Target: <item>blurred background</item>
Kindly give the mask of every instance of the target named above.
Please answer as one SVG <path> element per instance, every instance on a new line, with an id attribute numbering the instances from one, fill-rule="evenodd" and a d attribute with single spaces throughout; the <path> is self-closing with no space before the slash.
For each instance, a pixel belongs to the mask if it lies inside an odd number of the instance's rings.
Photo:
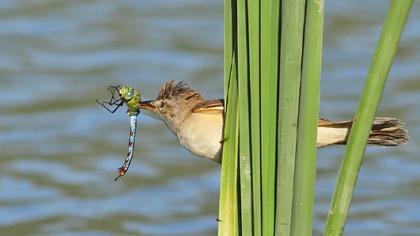
<path id="1" fill-rule="evenodd" d="M 195 157 L 179 145 L 176 138 L 160 122 L 140 115 L 134 161 L 127 176 L 114 183 L 116 171 L 125 157 L 128 139 L 128 119 L 124 108 L 112 115 L 96 104 L 95 98 L 105 99 L 109 97 L 106 89 L 108 85 L 128 84 L 141 91 L 145 99 L 155 98 L 161 84 L 168 80 L 182 80 L 204 93 L 207 98 L 223 97 L 223 1 L 205 0 L 152 1 L 120 0 L 73 0 L 0 0 L 0 235 L 52 235 L 56 236 L 139 235 L 216 235 L 217 227 L 219 180 L 219 166 L 212 162 Z M 420 27 L 420 2 L 415 1 L 413 8 L 377 115 L 399 117 L 406 123 L 411 136 L 411 142 L 401 147 L 388 148 L 372 147 L 367 149 L 350 212 L 345 235 L 417 235 L 420 231 L 420 118 Z M 321 104 L 321 116 L 332 119 L 352 119 L 387 8 L 388 1 L 358 1 L 326 1 L 325 43 Z M 316 188 L 315 235 L 321 235 L 344 147 L 330 147 L 319 151 L 319 163 Z"/>

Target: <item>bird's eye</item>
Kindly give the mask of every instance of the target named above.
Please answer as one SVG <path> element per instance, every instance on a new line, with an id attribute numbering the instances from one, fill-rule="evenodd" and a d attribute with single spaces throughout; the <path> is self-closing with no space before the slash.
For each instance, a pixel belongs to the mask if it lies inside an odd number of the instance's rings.
<path id="1" fill-rule="evenodd" d="M 159 108 L 163 108 L 165 105 L 166 104 L 162 101 L 158 101 L 157 103 L 157 107 Z"/>

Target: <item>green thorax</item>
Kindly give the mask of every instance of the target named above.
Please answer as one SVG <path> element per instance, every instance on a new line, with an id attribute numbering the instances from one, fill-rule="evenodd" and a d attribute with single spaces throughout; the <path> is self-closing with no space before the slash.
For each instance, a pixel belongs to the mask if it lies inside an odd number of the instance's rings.
<path id="1" fill-rule="evenodd" d="M 139 114 L 139 108 L 138 108 L 141 101 L 141 95 L 131 87 L 129 86 L 124 86 L 119 89 L 119 95 L 120 97 L 127 106 L 128 107 L 127 114 L 130 116 Z"/>

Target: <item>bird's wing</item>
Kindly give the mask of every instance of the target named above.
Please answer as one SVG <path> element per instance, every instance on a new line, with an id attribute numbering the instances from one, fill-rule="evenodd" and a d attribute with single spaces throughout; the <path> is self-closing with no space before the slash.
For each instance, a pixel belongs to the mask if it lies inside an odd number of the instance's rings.
<path id="1" fill-rule="evenodd" d="M 192 108 L 192 112 L 195 113 L 212 113 L 216 114 L 219 113 L 223 113 L 224 107 L 224 100 L 222 99 L 212 99 L 214 100 L 209 100 L 203 101 L 197 104 Z"/>

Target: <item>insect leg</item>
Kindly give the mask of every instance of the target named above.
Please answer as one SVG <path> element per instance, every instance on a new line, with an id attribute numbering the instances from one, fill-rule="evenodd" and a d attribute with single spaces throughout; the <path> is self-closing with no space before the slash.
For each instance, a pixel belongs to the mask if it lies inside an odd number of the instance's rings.
<path id="1" fill-rule="evenodd" d="M 119 103 L 102 102 L 100 102 L 100 101 L 96 99 L 96 102 L 103 107 L 108 111 L 111 113 L 114 113 L 117 109 L 123 105 L 123 101 L 119 101 Z M 112 110 L 112 106 L 117 106 L 113 109 Z M 109 107 L 108 107 L 104 104 L 108 104 Z"/>

